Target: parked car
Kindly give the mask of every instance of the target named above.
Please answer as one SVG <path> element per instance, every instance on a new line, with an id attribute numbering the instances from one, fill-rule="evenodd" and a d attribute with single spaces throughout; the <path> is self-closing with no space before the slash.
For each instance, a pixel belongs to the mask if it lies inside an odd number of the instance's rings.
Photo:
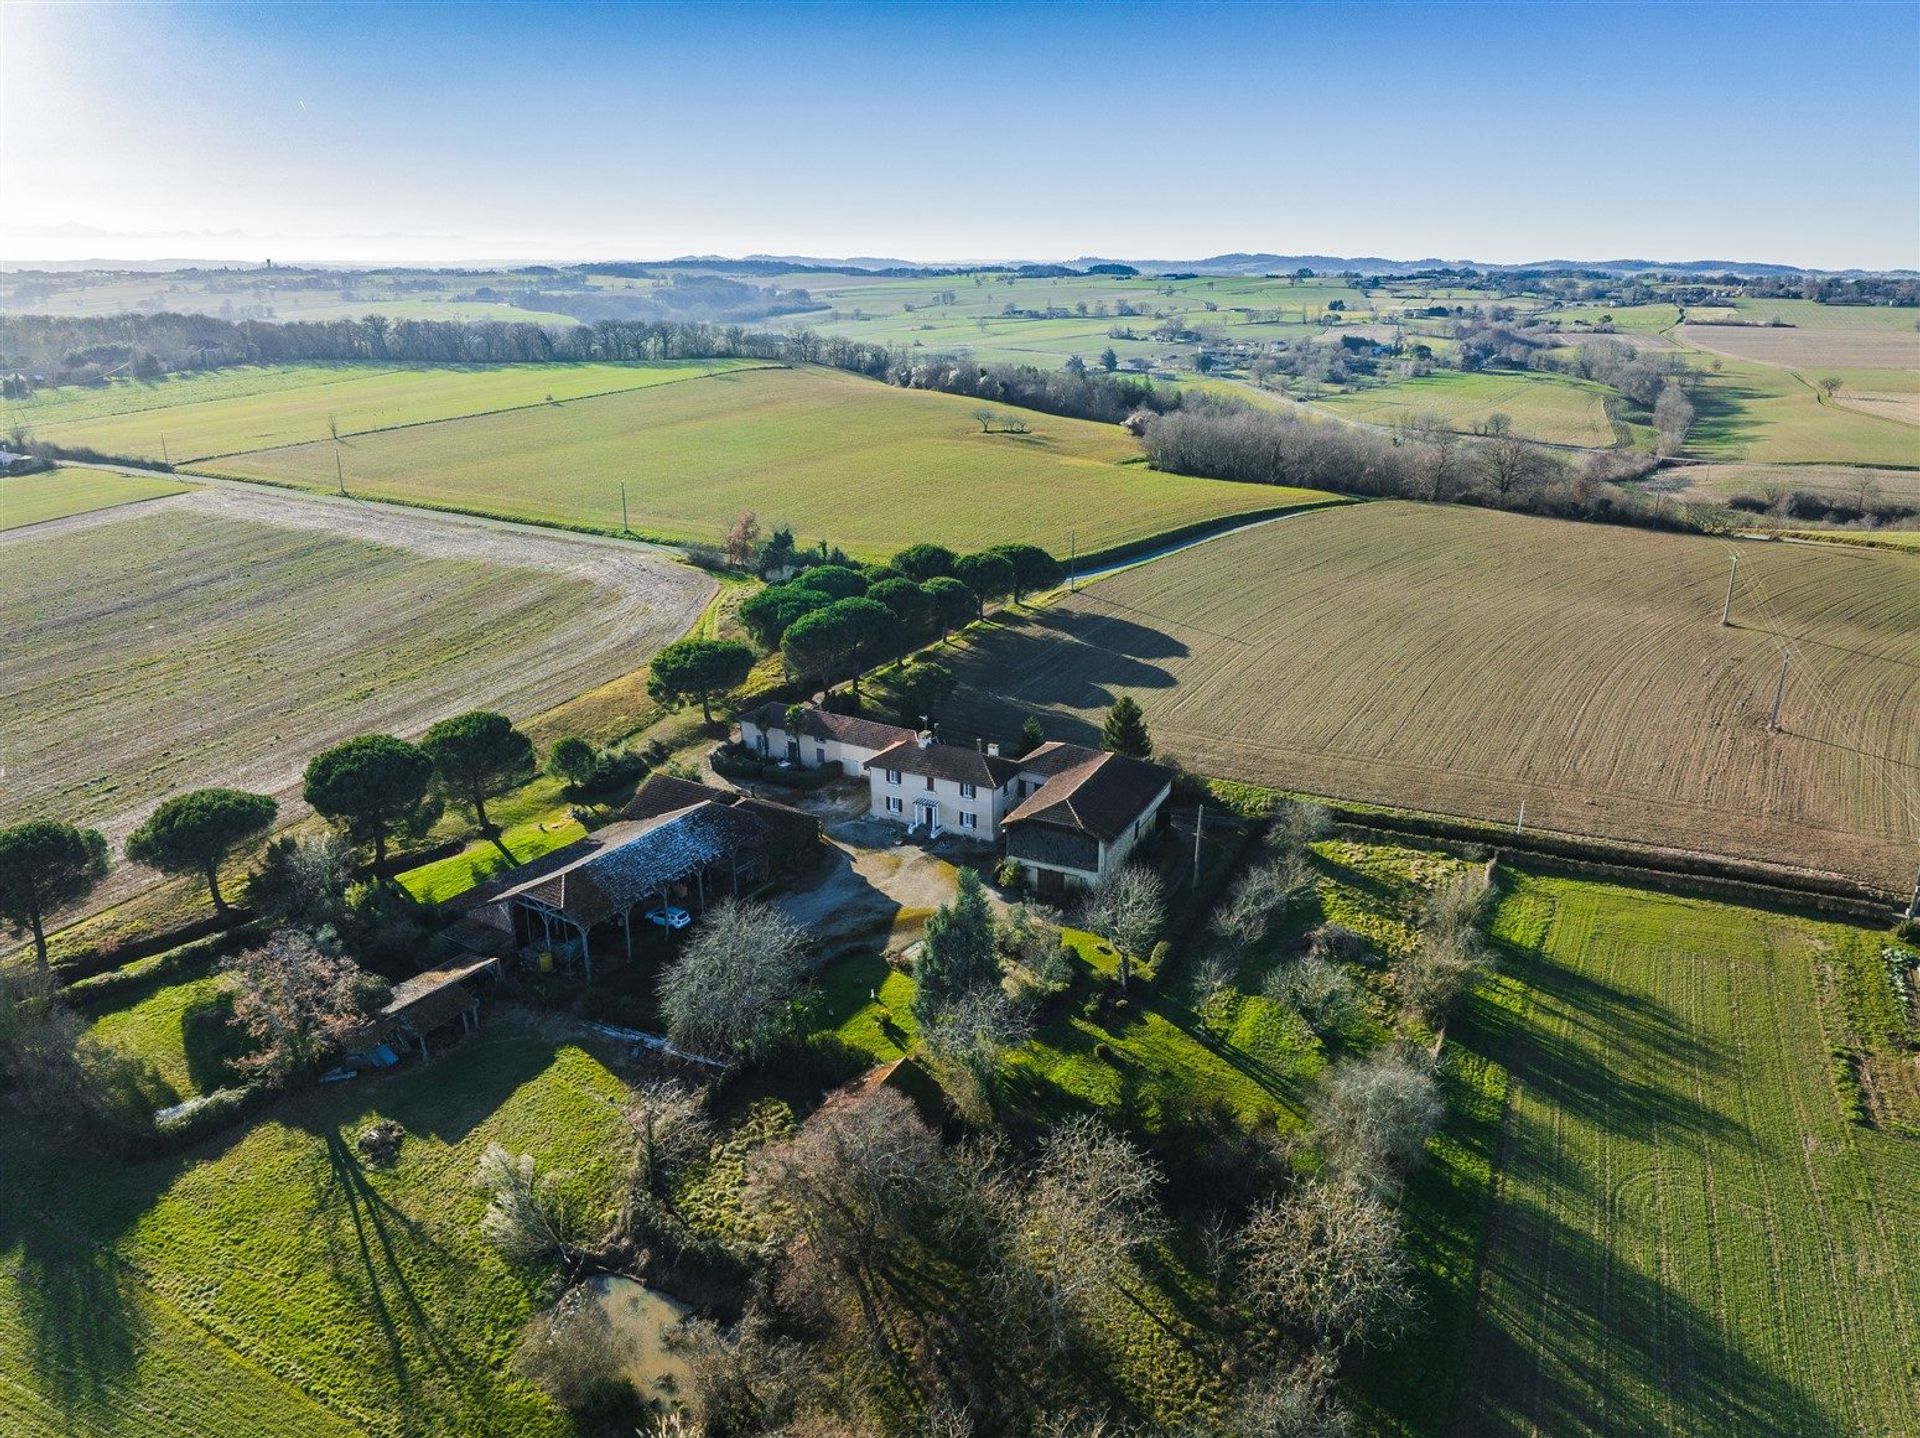
<path id="1" fill-rule="evenodd" d="M 685 909 L 675 906 L 669 906 L 648 911 L 645 916 L 647 921 L 667 929 L 683 929 L 690 924 L 691 916 Z"/>

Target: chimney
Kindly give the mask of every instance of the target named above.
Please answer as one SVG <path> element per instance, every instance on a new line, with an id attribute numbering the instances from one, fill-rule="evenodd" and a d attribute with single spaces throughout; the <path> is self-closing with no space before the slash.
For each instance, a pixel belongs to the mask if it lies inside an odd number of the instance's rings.
<path id="1" fill-rule="evenodd" d="M 985 748 L 983 739 L 976 735 L 976 751 L 984 753 Z"/>
<path id="2" fill-rule="evenodd" d="M 930 731 L 921 731 L 916 736 L 917 747 L 923 751 L 930 746 L 934 737 Z"/>
<path id="3" fill-rule="evenodd" d="M 997 757 L 1000 755 L 1000 744 L 996 741 L 991 741 L 986 744 L 986 752 L 988 756 Z"/>

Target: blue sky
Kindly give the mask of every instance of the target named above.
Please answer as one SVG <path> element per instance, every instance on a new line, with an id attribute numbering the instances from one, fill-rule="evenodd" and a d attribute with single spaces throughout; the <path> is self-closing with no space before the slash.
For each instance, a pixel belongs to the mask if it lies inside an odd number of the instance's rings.
<path id="1" fill-rule="evenodd" d="M 1920 3 L 1679 5 L 844 5 L 60 4 L 0 0 L 0 260 L 159 257 L 460 261 L 766 252 L 918 258 L 1192 257 L 1235 249 L 1520 261 L 1550 257 L 1774 260 L 1816 266 L 1920 266 Z"/>

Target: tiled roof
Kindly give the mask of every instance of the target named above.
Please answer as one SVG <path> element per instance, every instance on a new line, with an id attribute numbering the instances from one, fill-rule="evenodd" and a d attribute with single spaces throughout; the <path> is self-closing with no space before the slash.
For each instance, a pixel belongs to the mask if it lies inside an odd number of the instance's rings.
<path id="1" fill-rule="evenodd" d="M 458 988 L 464 981 L 498 965 L 498 960 L 491 957 L 467 957 L 414 975 L 394 985 L 382 1013 L 383 1018 L 414 1020 L 422 1007 L 436 996 L 459 990 L 459 1002 L 454 1011 L 473 1002 L 472 995 Z"/>
<path id="2" fill-rule="evenodd" d="M 1095 836 L 1078 830 L 1064 828 L 1042 821 L 1029 821 L 1006 829 L 1006 856 L 1092 873 L 1098 870 L 1100 842 Z"/>
<path id="3" fill-rule="evenodd" d="M 1163 767 L 1111 753 L 1094 753 L 1091 758 L 1056 774 L 1017 807 L 1003 822 L 1009 827 L 1032 820 L 1086 833 L 1105 840 L 1114 840 L 1126 831 L 1170 784 L 1174 773 Z"/>
<path id="4" fill-rule="evenodd" d="M 1048 741 L 1036 747 L 1018 761 L 1023 772 L 1033 773 L 1049 778 L 1068 769 L 1074 768 L 1100 757 L 1102 751 L 1059 741 Z"/>
<path id="5" fill-rule="evenodd" d="M 707 800 L 731 804 L 736 796 L 731 793 L 715 789 L 701 783 L 682 779 L 663 773 L 648 774 L 638 787 L 632 798 L 620 811 L 621 820 L 643 820 L 678 811 Z"/>
<path id="6" fill-rule="evenodd" d="M 809 706 L 802 711 L 801 732 L 805 737 L 826 738 L 872 750 L 879 750 L 915 737 L 914 730 L 857 716 L 845 715 Z M 765 730 L 787 731 L 787 706 L 775 700 L 742 717 Z"/>
<path id="7" fill-rule="evenodd" d="M 935 744 L 921 746 L 915 738 L 908 738 L 883 750 L 867 762 L 866 769 L 887 769 L 998 789 L 1022 770 L 1018 761 L 958 746 Z"/>
<path id="8" fill-rule="evenodd" d="M 589 927 L 628 909 L 702 867 L 764 837 L 768 827 L 756 817 L 707 798 L 680 810 L 607 826 L 561 852 L 570 855 L 568 862 L 548 873 L 503 891 L 500 900 L 522 897 L 536 900 Z"/>

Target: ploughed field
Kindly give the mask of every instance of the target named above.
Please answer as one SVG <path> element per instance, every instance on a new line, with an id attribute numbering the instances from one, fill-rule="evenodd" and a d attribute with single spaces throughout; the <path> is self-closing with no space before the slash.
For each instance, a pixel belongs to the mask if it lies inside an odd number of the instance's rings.
<path id="1" fill-rule="evenodd" d="M 686 630 L 714 588 L 710 579 L 634 545 L 540 534 L 472 521 L 225 485 L 7 532 L 0 545 L 0 762 L 6 767 L 0 825 L 43 812 L 102 826 L 117 840 L 161 797 L 208 783 L 290 792 L 311 754 L 342 738 L 371 730 L 411 734 L 451 712 L 493 706 L 521 719 L 642 665 L 654 650 Z"/>
<path id="2" fill-rule="evenodd" d="M 1908 556 L 1842 547 L 1728 542 L 1477 511 L 1382 502 L 1291 516 L 1119 574 L 954 651 L 964 687 L 950 722 L 1009 737 L 1034 713 L 1052 737 L 1088 740 L 1115 697 L 1139 700 L 1160 749 L 1205 773 L 1341 798 L 1514 823 L 1524 803 L 1528 828 L 1800 865 L 1899 886 L 1911 883 L 1920 837 L 1920 580 Z M 1766 727 L 1783 645 L 1793 653 L 1780 734 Z M 1742 554 L 1732 627 L 1718 626 L 1731 549 Z"/>
<path id="3" fill-rule="evenodd" d="M 195 467 L 216 475 L 326 490 L 337 487 L 336 456 L 350 493 L 614 532 L 625 522 L 636 534 L 717 543 L 742 511 L 758 512 L 764 527 L 790 522 L 805 543 L 825 539 L 862 556 L 881 557 L 914 541 L 933 540 L 965 549 L 1016 540 L 1087 552 L 1197 523 L 1313 498 L 1303 493 L 1150 472 L 1135 441 L 1121 427 L 1024 412 L 1030 433 L 983 432 L 972 399 L 905 389 L 826 369 L 765 369 L 716 374 L 691 382 L 454 420 L 226 456 Z"/>
<path id="4" fill-rule="evenodd" d="M 1761 910 L 1569 880 L 1521 876 L 1501 904 L 1504 972 L 1527 990 L 1507 1040 L 1508 1103 L 1479 1282 L 1450 1431 L 1462 1438 L 1664 1434 L 1890 1438 L 1911 1434 L 1920 1405 L 1920 1141 L 1878 1104 L 1871 1125 L 1848 1121 L 1853 1078 L 1829 1051 L 1861 1046 L 1911 1073 L 1920 1015 L 1890 982 L 1883 934 Z"/>

